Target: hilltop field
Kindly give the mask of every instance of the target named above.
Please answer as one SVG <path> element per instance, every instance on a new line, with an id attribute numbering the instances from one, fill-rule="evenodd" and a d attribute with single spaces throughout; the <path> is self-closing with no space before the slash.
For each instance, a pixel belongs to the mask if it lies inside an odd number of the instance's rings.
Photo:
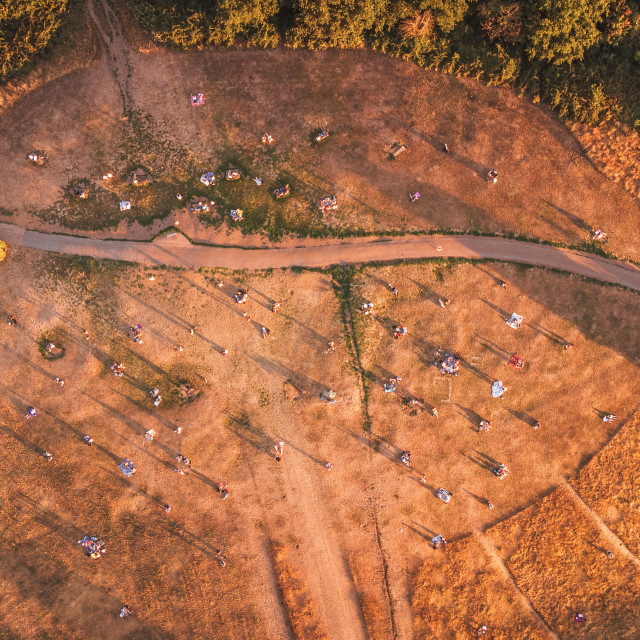
<path id="1" fill-rule="evenodd" d="M 636 292 L 537 267 L 483 260 L 438 259 L 325 268 L 240 271 L 155 267 L 9 247 L 0 238 L 0 448 L 0 640 L 473 640 L 484 625 L 491 640 L 633 640 L 640 636 L 640 505 L 636 470 L 640 459 L 640 299 Z M 170 51 L 150 42 L 121 1 L 89 0 L 45 60 L 0 88 L 0 222 L 57 233 L 144 241 L 177 229 L 194 241 L 249 247 L 321 245 L 326 237 L 446 233 L 503 235 L 639 260 L 637 136 L 613 123 L 567 126 L 549 111 L 508 89 L 498 89 L 367 50 L 221 49 Z M 87 534 L 105 541 L 106 554 L 91 560 L 78 543 Z M 442 374 L 439 363 L 450 354 L 460 361 L 457 375 Z M 339 208 L 320 212 L 318 201 L 334 194 Z M 505 323 L 513 312 L 524 318 L 517 331 Z M 491 397 L 496 380 L 508 388 L 502 398 Z M 217 183 L 206 187 L 199 176 L 213 170 Z M 591 242 L 596 228 L 608 233 L 607 243 Z M 119 468 L 126 459 L 137 469 L 129 478 Z M 291 193 L 279 200 L 271 192 L 286 184 Z M 206 104 L 190 106 L 194 93 L 204 93 Z M 503 463 L 511 472 L 502 480 L 493 471 Z M 516 353 L 525 363 L 520 370 L 508 365 Z M 397 144 L 407 147 L 395 160 L 388 154 Z M 196 200 L 208 204 L 206 211 L 190 211 Z M 230 210 L 243 209 L 242 220 L 232 221 Z M 225 180 L 228 169 L 238 170 L 239 180 Z M 407 329 L 405 338 L 393 338 L 399 324 Z"/>
<path id="2" fill-rule="evenodd" d="M 614 547 L 615 560 L 606 559 L 600 526 L 580 511 L 566 481 L 571 484 L 634 552 L 636 546 L 626 504 L 636 448 L 636 422 L 624 424 L 637 407 L 638 327 L 630 321 L 640 311 L 638 295 L 538 269 L 487 263 L 459 264 L 445 262 L 321 272 L 222 273 L 209 270 L 153 269 L 10 249 L 2 268 L 3 312 L 16 315 L 17 325 L 2 328 L 2 485 L 3 549 L 0 627 L 8 638 L 249 638 L 390 638 L 472 638 L 470 628 L 487 623 L 494 637 L 549 637 L 544 624 L 570 638 L 572 607 L 587 615 L 587 638 L 608 638 L 613 627 L 638 632 L 637 615 L 628 607 L 637 592 L 637 562 Z M 557 571 L 554 552 L 516 541 L 534 529 L 539 546 L 567 539 L 567 518 L 578 518 L 582 535 L 570 535 L 572 550 L 562 561 L 578 582 L 559 582 L 551 602 L 546 571 Z M 463 357 L 459 376 L 445 376 L 429 365 L 439 347 Z M 104 558 L 90 561 L 77 543 L 86 533 L 102 537 L 108 547 Z M 617 608 L 602 600 L 605 581 L 620 591 Z M 492 380 L 501 378 L 508 389 L 503 399 L 490 398 Z M 501 482 L 490 471 L 495 462 L 507 463 L 512 474 Z M 503 320 L 515 310 L 525 318 L 521 330 L 512 330 Z M 65 350 L 61 359 L 47 360 L 44 339 Z M 178 453 L 192 460 L 185 477 L 174 473 Z M 137 322 L 143 326 L 143 344 L 132 342 L 128 328 Z M 127 457 L 138 467 L 128 480 L 117 467 Z M 505 366 L 514 351 L 526 360 L 522 371 Z M 391 327 L 400 322 L 409 328 L 405 340 L 394 340 Z M 402 378 L 396 393 L 385 393 L 382 385 L 395 375 Z M 318 396 L 327 388 L 337 391 L 336 404 L 324 404 Z M 450 543 L 434 551 L 429 540 L 441 533 Z M 453 493 L 449 505 L 434 497 L 440 486 Z M 493 421 L 490 433 L 477 432 L 478 417 Z M 239 287 L 248 293 L 248 302 L 238 306 L 233 297 Z M 155 408 L 148 392 L 158 387 L 164 402 Z M 603 411 L 619 414 L 618 422 L 607 424 L 600 419 Z M 135 612 L 129 620 L 117 618 L 123 603 Z M 112 376 L 113 361 L 125 364 L 123 378 Z M 364 301 L 374 303 L 373 317 L 358 312 Z M 274 445 L 284 441 L 283 461 L 275 461 Z M 222 501 L 217 483 L 228 484 L 230 496 Z M 25 421 L 28 406 L 36 406 L 40 415 Z M 399 455 L 411 451 L 411 467 L 401 464 Z M 407 405 L 409 398 L 420 399 L 424 412 Z M 437 304 L 440 297 L 452 299 L 446 311 Z M 623 424 L 612 446 L 601 449 Z"/>

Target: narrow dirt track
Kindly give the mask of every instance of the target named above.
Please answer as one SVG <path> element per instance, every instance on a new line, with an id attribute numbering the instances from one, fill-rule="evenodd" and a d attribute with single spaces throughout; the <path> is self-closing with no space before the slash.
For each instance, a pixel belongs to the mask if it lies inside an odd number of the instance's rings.
<path id="1" fill-rule="evenodd" d="M 115 241 L 50 234 L 27 230 L 8 224 L 0 224 L 0 236 L 6 243 L 47 251 L 146 264 L 188 267 L 213 267 L 254 270 L 291 267 L 324 267 L 337 264 L 347 264 L 404 259 L 443 258 L 493 259 L 518 262 L 567 272 L 640 290 L 640 268 L 630 263 L 602 258 L 597 256 L 550 246 L 500 238 L 469 236 L 442 236 L 387 238 L 350 241 L 328 241 L 323 245 L 287 248 L 247 249 L 236 247 L 191 244 L 187 238 L 178 233 L 166 233 L 151 243 L 127 241 Z"/>

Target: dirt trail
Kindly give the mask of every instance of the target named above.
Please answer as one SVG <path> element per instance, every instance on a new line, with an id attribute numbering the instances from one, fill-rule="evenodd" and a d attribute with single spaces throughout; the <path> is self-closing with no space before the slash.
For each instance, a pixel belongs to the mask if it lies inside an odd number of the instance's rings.
<path id="1" fill-rule="evenodd" d="M 472 236 L 412 236 L 361 240 L 353 242 L 332 241 L 319 245 L 285 248 L 247 249 L 235 247 L 191 244 L 186 237 L 178 233 L 166 233 L 151 243 L 124 241 L 113 241 L 45 233 L 28 230 L 0 222 L 0 237 L 9 244 L 55 252 L 89 256 L 99 259 L 121 260 L 145 264 L 190 267 L 214 267 L 234 269 L 265 269 L 297 266 L 312 267 L 324 267 L 334 264 L 358 264 L 366 262 L 431 258 L 446 258 L 491 259 L 523 263 L 567 272 L 610 283 L 619 284 L 640 292 L 640 267 L 633 264 L 551 246 L 499 238 Z"/>
<path id="2" fill-rule="evenodd" d="M 297 512 L 297 517 L 291 518 L 291 522 L 295 522 L 297 533 L 302 539 L 307 550 L 306 556 L 313 565 L 306 568 L 305 577 L 314 601 L 318 606 L 320 618 L 330 640 L 369 640 L 362 612 L 358 604 L 358 599 L 355 587 L 347 572 L 345 559 L 338 541 L 332 532 L 318 488 L 314 484 L 311 477 L 304 472 L 299 460 L 293 459 L 296 454 L 289 448 L 283 462 L 284 477 L 288 495 L 295 496 L 295 506 L 290 507 Z M 275 396 L 281 392 L 275 379 L 272 377 L 270 393 Z M 276 424 L 283 425 L 287 424 L 276 405 L 275 416 Z M 289 437 L 296 434 L 285 434 Z"/>
<path id="3" fill-rule="evenodd" d="M 132 68 L 127 44 L 124 38 L 119 20 L 113 11 L 107 0 L 100 0 L 100 7 L 105 13 L 107 25 L 98 17 L 93 0 L 88 0 L 88 8 L 91 18 L 95 24 L 106 49 L 108 64 L 114 76 L 120 91 L 123 102 L 123 110 L 126 113 L 134 107 L 130 92 L 129 79 L 132 73 Z"/>
<path id="4" fill-rule="evenodd" d="M 491 543 L 483 534 L 480 530 L 476 530 L 473 535 L 483 548 L 487 554 L 493 561 L 495 567 L 503 576 L 506 581 L 511 584 L 523 607 L 529 611 L 538 622 L 540 626 L 552 640 L 560 640 L 559 636 L 551 629 L 526 596 L 519 588 L 505 563 Z"/>
<path id="5" fill-rule="evenodd" d="M 616 550 L 622 553 L 625 557 L 636 565 L 640 567 L 640 561 L 610 529 L 598 514 L 592 509 L 588 505 L 571 485 L 568 482 L 563 485 L 570 498 L 579 509 L 589 518 L 593 521 L 603 536 L 611 544 L 611 550 Z"/>

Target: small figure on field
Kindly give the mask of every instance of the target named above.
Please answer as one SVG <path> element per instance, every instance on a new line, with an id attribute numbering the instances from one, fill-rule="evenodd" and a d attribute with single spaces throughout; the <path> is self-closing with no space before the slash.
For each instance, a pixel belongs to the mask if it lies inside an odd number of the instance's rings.
<path id="1" fill-rule="evenodd" d="M 125 605 L 121 608 L 119 616 L 120 615 L 121 618 L 126 618 L 130 616 L 131 615 L 131 611 L 129 607 Z"/>
<path id="2" fill-rule="evenodd" d="M 563 350 L 568 350 L 573 348 L 575 346 L 571 343 L 563 343 L 562 346 Z"/>
<path id="3" fill-rule="evenodd" d="M 277 313 L 278 309 L 280 308 L 281 304 L 277 302 L 274 302 L 271 307 L 271 311 L 274 313 Z"/>
<path id="4" fill-rule="evenodd" d="M 373 303 L 369 302 L 365 302 L 364 304 L 363 302 L 361 309 L 364 315 L 372 315 L 373 311 Z"/>
<path id="5" fill-rule="evenodd" d="M 541 426 L 541 425 L 540 421 L 536 421 L 532 426 L 533 429 L 536 430 L 540 428 Z"/>
<path id="6" fill-rule="evenodd" d="M 34 408 L 36 407 L 29 407 L 27 411 L 26 418 L 27 419 L 29 419 L 38 415 L 38 413 L 37 409 Z"/>
<path id="7" fill-rule="evenodd" d="M 276 461 L 280 462 L 283 456 L 284 441 L 278 441 L 274 446 L 275 453 L 275 457 Z"/>
<path id="8" fill-rule="evenodd" d="M 497 178 L 498 174 L 497 170 L 493 169 L 488 172 L 487 177 L 487 182 L 493 183 L 497 183 Z"/>
<path id="9" fill-rule="evenodd" d="M 83 336 L 85 339 L 89 339 L 89 334 L 87 330 L 85 328 L 83 331 Z"/>
<path id="10" fill-rule="evenodd" d="M 48 461 L 52 461 L 53 459 L 53 458 L 52 454 L 47 451 L 44 451 L 43 453 L 43 457 Z"/>
<path id="11" fill-rule="evenodd" d="M 169 513 L 171 510 L 171 506 L 169 504 L 165 504 L 163 507 L 165 511 L 165 512 Z"/>
<path id="12" fill-rule="evenodd" d="M 407 328 L 400 324 L 394 328 L 394 332 L 393 335 L 394 339 L 401 339 L 405 337 L 408 333 L 408 332 Z"/>
<path id="13" fill-rule="evenodd" d="M 444 143 L 443 146 L 443 152 L 448 153 L 450 153 L 450 149 L 447 143 Z"/>
<path id="14" fill-rule="evenodd" d="M 14 315 L 9 315 L 7 320 L 7 324 L 10 326 L 16 326 L 17 324 L 16 316 Z"/>
<path id="15" fill-rule="evenodd" d="M 261 329 L 262 336 L 263 338 L 267 338 L 270 334 L 270 330 L 267 328 L 263 326 Z"/>
<path id="16" fill-rule="evenodd" d="M 507 288 L 507 284 L 506 282 L 502 280 L 498 280 L 497 285 L 498 286 L 506 289 Z"/>
<path id="17" fill-rule="evenodd" d="M 326 469 L 330 471 L 331 470 L 333 469 L 333 464 L 329 462 L 326 462 L 324 465 Z"/>
<path id="18" fill-rule="evenodd" d="M 613 414 L 609 413 L 605 413 L 603 417 L 603 421 L 609 423 L 614 422 L 617 418 L 617 416 Z"/>
<path id="19" fill-rule="evenodd" d="M 406 466 L 410 466 L 411 459 L 411 455 L 409 451 L 403 451 L 400 457 L 401 462 Z"/>
<path id="20" fill-rule="evenodd" d="M 613 559 L 614 555 L 612 551 L 608 550 L 605 551 L 607 557 L 610 559 Z"/>
<path id="21" fill-rule="evenodd" d="M 90 447 L 93 446 L 94 441 L 93 438 L 88 435 L 84 435 L 83 437 L 83 441 Z"/>
<path id="22" fill-rule="evenodd" d="M 388 283 L 388 286 L 392 294 L 396 296 L 398 295 L 398 291 L 392 284 Z"/>
<path id="23" fill-rule="evenodd" d="M 573 618 L 574 622 L 578 623 L 582 623 L 585 622 L 585 616 L 581 613 L 576 613 Z"/>
<path id="24" fill-rule="evenodd" d="M 442 308 L 446 310 L 448 306 L 451 302 L 451 300 L 446 298 L 439 298 L 439 304 Z"/>
<path id="25" fill-rule="evenodd" d="M 220 352 L 222 356 L 227 356 L 228 354 L 229 353 L 227 349 L 222 349 Z"/>
<path id="26" fill-rule="evenodd" d="M 487 632 L 487 628 L 486 625 L 482 625 L 482 626 L 478 628 L 478 637 L 480 637 L 485 636 Z"/>
<path id="27" fill-rule="evenodd" d="M 490 511 L 494 509 L 494 506 L 487 498 L 486 503 L 486 504 Z"/>
<path id="28" fill-rule="evenodd" d="M 327 347 L 323 352 L 323 354 L 326 354 L 334 352 L 336 347 L 335 342 L 331 341 L 329 343 L 328 341 Z"/>
<path id="29" fill-rule="evenodd" d="M 593 232 L 591 237 L 592 241 L 604 242 L 607 239 L 608 235 L 601 230 L 599 229 L 598 229 Z"/>
<path id="30" fill-rule="evenodd" d="M 431 412 L 432 417 L 437 418 L 440 416 L 436 407 L 432 407 Z"/>
<path id="31" fill-rule="evenodd" d="M 410 201 L 413 202 L 417 201 L 421 196 L 421 194 L 420 193 L 416 191 L 416 192 L 409 194 Z"/>
<path id="32" fill-rule="evenodd" d="M 227 498 L 229 494 L 229 490 L 226 484 L 220 483 L 219 482 L 217 489 L 220 494 L 222 499 L 226 499 Z"/>
<path id="33" fill-rule="evenodd" d="M 481 419 L 479 423 L 478 429 L 480 433 L 487 432 L 491 431 L 492 425 L 491 421 L 483 419 Z"/>
<path id="34" fill-rule="evenodd" d="M 54 381 L 57 385 L 61 387 L 64 386 L 64 380 L 63 380 L 58 377 L 57 376 L 54 380 Z"/>

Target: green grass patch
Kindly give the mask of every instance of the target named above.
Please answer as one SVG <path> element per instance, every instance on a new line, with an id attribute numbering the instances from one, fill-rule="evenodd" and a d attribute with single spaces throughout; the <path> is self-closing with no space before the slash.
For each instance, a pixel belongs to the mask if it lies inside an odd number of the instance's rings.
<path id="1" fill-rule="evenodd" d="M 54 333 L 43 333 L 38 339 L 38 350 L 40 354 L 45 360 L 49 360 L 51 361 L 60 359 L 65 356 L 66 351 L 59 336 Z"/>

